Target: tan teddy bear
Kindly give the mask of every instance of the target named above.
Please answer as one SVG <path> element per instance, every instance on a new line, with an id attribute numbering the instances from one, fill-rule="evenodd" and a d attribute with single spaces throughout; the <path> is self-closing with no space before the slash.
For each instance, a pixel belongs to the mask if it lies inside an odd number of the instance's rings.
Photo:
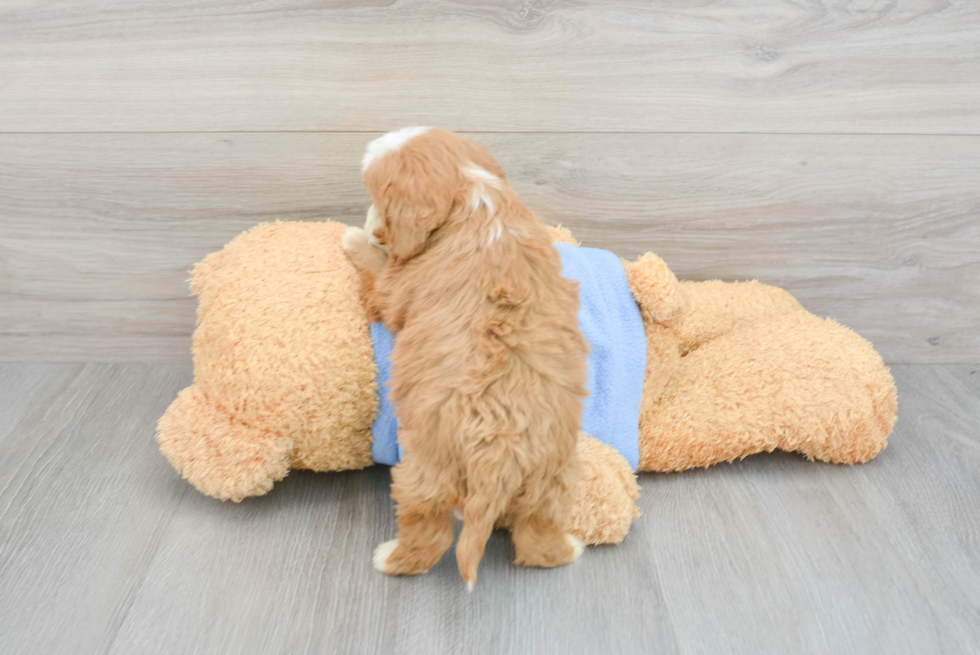
<path id="1" fill-rule="evenodd" d="M 280 222 L 255 226 L 195 266 L 191 289 L 199 298 L 198 323 L 193 340 L 195 383 L 182 391 L 159 421 L 157 437 L 164 455 L 201 493 L 235 501 L 265 493 L 292 468 L 331 472 L 372 466 L 372 428 L 379 413 L 379 385 L 369 322 L 358 297 L 358 277 L 340 245 L 345 226 L 335 222 L 307 223 Z M 638 409 L 638 471 L 680 471 L 781 448 L 835 464 L 867 462 L 883 449 L 896 419 L 896 390 L 890 374 L 871 344 L 843 326 L 807 313 L 787 292 L 757 283 L 679 282 L 659 257 L 649 253 L 634 262 L 621 261 L 625 278 L 639 311 L 646 342 L 646 366 Z M 578 442 L 587 476 L 567 530 L 589 544 L 619 543 L 628 532 L 639 491 L 631 465 L 619 450 L 585 436 Z M 553 240 L 576 245 L 568 231 L 553 227 Z"/>

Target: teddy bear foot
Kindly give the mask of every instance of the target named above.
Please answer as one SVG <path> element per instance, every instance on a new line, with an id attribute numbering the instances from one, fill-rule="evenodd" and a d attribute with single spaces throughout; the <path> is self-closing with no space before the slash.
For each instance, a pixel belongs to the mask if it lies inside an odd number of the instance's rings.
<path id="1" fill-rule="evenodd" d="M 821 424 L 794 443 L 787 444 L 785 449 L 800 452 L 808 458 L 838 464 L 855 464 L 868 462 L 886 447 L 888 437 L 896 423 L 897 393 L 892 376 L 871 344 L 849 329 L 830 320 L 809 319 L 810 329 L 815 333 L 819 326 L 836 345 L 841 363 L 831 368 L 838 377 L 835 381 L 830 372 L 826 373 L 826 378 L 837 382 L 836 389 L 827 388 L 815 390 L 811 397 L 827 398 L 826 406 L 834 408 Z"/>
<path id="2" fill-rule="evenodd" d="M 160 420 L 157 427 L 157 437 L 161 450 L 175 468 L 202 493 L 218 499 L 238 502 L 249 496 L 263 495 L 271 489 L 274 482 L 283 478 L 288 473 L 292 443 L 289 439 L 245 426 L 211 404 L 196 384 L 182 391 Z"/>
<path id="3" fill-rule="evenodd" d="M 562 566 L 574 562 L 580 558 L 585 549 L 585 544 L 574 535 L 558 533 L 551 539 L 543 539 L 540 534 L 530 535 L 515 529 L 513 536 L 516 551 L 515 564 L 548 568 Z"/>
<path id="4" fill-rule="evenodd" d="M 624 539 L 630 528 L 632 520 L 640 515 L 636 502 L 639 497 L 639 487 L 635 475 L 627 461 L 613 448 L 591 437 L 580 435 L 578 445 L 578 453 L 582 466 L 582 478 L 579 495 L 566 520 L 565 529 L 572 536 L 588 545 L 609 544 L 618 544 Z"/>

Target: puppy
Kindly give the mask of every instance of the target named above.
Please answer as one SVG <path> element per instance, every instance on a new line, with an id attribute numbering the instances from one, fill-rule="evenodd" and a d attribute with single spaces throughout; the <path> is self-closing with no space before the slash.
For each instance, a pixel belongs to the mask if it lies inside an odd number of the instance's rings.
<path id="1" fill-rule="evenodd" d="M 461 508 L 464 524 L 456 550 L 459 571 L 471 591 L 484 549 L 495 523 L 511 527 L 517 563 L 547 567 L 568 564 L 580 555 L 584 546 L 562 530 L 581 475 L 576 449 L 582 411 L 588 346 L 577 326 L 578 283 L 561 277 L 561 261 L 542 221 L 517 199 L 499 166 L 482 147 L 443 129 L 410 128 L 385 135 L 370 144 L 363 161 L 364 182 L 373 199 L 366 230 L 348 227 L 343 247 L 362 275 L 362 290 L 371 315 L 380 316 L 389 330 L 397 333 L 392 354 L 391 399 L 394 405 L 404 457 L 392 470 L 392 494 L 397 506 L 398 538 L 377 547 L 374 566 L 388 574 L 417 574 L 431 569 L 452 543 L 451 513 Z"/>

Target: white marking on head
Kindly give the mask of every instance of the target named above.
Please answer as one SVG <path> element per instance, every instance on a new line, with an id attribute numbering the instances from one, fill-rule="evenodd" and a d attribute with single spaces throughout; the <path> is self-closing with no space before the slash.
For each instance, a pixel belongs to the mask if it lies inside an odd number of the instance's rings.
<path id="1" fill-rule="evenodd" d="M 432 128 L 426 127 L 409 127 L 390 132 L 370 142 L 362 159 L 362 173 L 366 171 L 374 161 L 391 152 L 398 151 L 411 139 L 424 133 Z"/>

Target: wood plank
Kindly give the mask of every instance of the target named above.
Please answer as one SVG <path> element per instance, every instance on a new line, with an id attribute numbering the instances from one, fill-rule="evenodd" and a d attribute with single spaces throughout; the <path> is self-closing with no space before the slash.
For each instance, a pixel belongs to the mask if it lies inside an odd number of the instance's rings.
<path id="1" fill-rule="evenodd" d="M 757 279 L 791 290 L 812 312 L 833 317 L 871 339 L 889 362 L 980 362 L 980 173 L 980 138 L 907 136 L 478 134 L 500 161 L 523 200 L 549 222 L 567 224 L 585 245 L 606 248 L 630 258 L 653 249 L 683 278 Z M 0 135 L 0 358 L 64 361 L 188 361 L 195 303 L 187 294 L 187 271 L 193 264 L 253 224 L 274 219 L 361 221 L 368 199 L 360 183 L 358 161 L 371 134 L 96 134 L 88 135 Z"/>
<path id="2" fill-rule="evenodd" d="M 134 3 L 127 0 L 75 3 L 21 0 L 0 10 L 0 131 L 175 131 L 384 130 L 411 124 L 433 124 L 469 131 L 528 131 L 980 133 L 980 7 L 971 0 L 907 0 L 901 3 L 758 0 L 751 2 L 683 0 L 668 3 L 606 2 L 557 3 L 519 0 L 378 3 L 360 0 L 312 4 L 301 0 L 261 3 L 242 0 Z"/>
<path id="3" fill-rule="evenodd" d="M 386 466 L 347 474 L 291 473 L 269 496 L 247 500 L 240 505 L 222 504 L 191 491 L 184 499 L 109 653 L 169 653 L 185 651 L 191 643 L 204 652 L 364 653 L 541 652 L 597 652 L 607 646 L 624 646 L 619 652 L 640 652 L 643 644 L 659 652 L 673 652 L 670 622 L 658 593 L 655 570 L 634 559 L 636 552 L 613 548 L 592 549 L 580 564 L 553 571 L 529 570 L 512 566 L 513 552 L 507 533 L 495 533 L 483 561 L 476 592 L 468 595 L 450 553 L 423 578 L 389 579 L 373 570 L 370 559 L 375 545 L 396 533 L 388 492 L 390 477 Z M 601 612 L 581 593 L 585 589 L 599 590 L 616 613 Z M 636 578 L 643 579 L 642 595 L 637 592 Z"/>
<path id="4" fill-rule="evenodd" d="M 514 567 L 506 533 L 492 536 L 475 593 L 466 594 L 450 555 L 424 576 L 390 579 L 371 570 L 370 550 L 395 532 L 385 467 L 343 474 L 292 473 L 267 495 L 232 505 L 198 495 L 167 466 L 151 437 L 153 421 L 190 377 L 190 367 L 118 364 L 55 367 L 68 377 L 43 403 L 35 403 L 1 442 L 0 476 L 16 483 L 0 497 L 0 652 L 79 653 L 283 652 L 418 653 L 462 652 L 769 653 L 806 652 L 911 654 L 980 651 L 980 507 L 973 500 L 980 495 L 979 370 L 976 366 L 895 366 L 901 416 L 888 448 L 868 465 L 844 467 L 806 461 L 794 454 L 778 453 L 679 474 L 643 474 L 640 517 L 621 546 L 592 548 L 573 566 L 547 571 Z"/>
<path id="5" fill-rule="evenodd" d="M 0 441 L 0 480 L 0 610 L 0 652 L 86 653 L 105 652 L 122 623 L 180 497 L 188 490 L 158 453 L 153 435 L 155 422 L 179 389 L 191 382 L 190 366 L 119 365 L 61 365 L 63 374 Z"/>
<path id="6" fill-rule="evenodd" d="M 754 456 L 741 462 L 683 473 L 642 477 L 646 499 L 655 485 L 658 502 L 646 504 L 641 529 L 648 538 L 681 652 L 826 653 L 881 653 L 978 652 L 980 645 L 980 507 L 974 500 L 980 496 L 980 437 L 976 429 L 980 398 L 965 388 L 977 367 L 900 366 L 893 368 L 899 390 L 899 421 L 888 448 L 869 464 L 850 467 L 813 463 L 788 453 Z"/>
<path id="7" fill-rule="evenodd" d="M 0 453 L 4 452 L 4 438 L 36 404 L 50 402 L 52 388 L 56 389 L 62 386 L 64 377 L 72 377 L 72 369 L 76 367 L 54 364 L 45 364 L 34 362 L 0 362 Z"/>

